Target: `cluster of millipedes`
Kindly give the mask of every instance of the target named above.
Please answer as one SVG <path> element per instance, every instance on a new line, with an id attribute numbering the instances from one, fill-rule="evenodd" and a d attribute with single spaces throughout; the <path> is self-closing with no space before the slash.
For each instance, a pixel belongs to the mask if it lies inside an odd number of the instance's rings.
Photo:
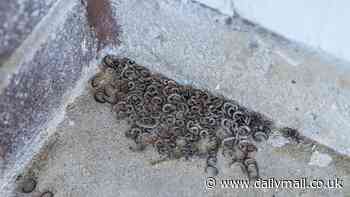
<path id="1" fill-rule="evenodd" d="M 259 177 L 257 162 L 254 158 L 257 150 L 255 143 L 267 139 L 271 131 L 272 122 L 260 114 L 251 111 L 239 105 L 234 101 L 226 99 L 222 96 L 217 96 L 212 93 L 181 84 L 162 75 L 152 73 L 146 68 L 127 58 L 121 58 L 111 55 L 106 55 L 103 60 L 103 68 L 90 80 L 95 100 L 100 103 L 110 103 L 118 119 L 127 119 L 132 127 L 124 134 L 135 142 L 133 149 L 141 151 L 148 145 L 153 145 L 161 156 L 171 159 L 183 157 L 199 156 L 207 158 L 207 172 L 213 175 L 218 174 L 217 163 L 217 156 L 220 146 L 223 155 L 233 163 L 239 163 L 251 180 Z"/>

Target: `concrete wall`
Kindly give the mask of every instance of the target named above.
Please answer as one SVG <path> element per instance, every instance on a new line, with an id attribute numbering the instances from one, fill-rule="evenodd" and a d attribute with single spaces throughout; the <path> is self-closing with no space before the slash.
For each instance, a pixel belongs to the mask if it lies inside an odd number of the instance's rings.
<path id="1" fill-rule="evenodd" d="M 350 13 L 347 8 L 350 8 L 350 1 L 342 0 L 335 1 L 327 0 L 292 0 L 288 1 L 268 0 L 196 0 L 199 2 L 216 9 L 226 14 L 232 15 L 235 11 L 244 18 L 261 25 L 266 28 L 293 40 L 297 41 L 318 49 L 321 49 L 341 59 L 350 60 L 350 39 L 348 35 L 350 35 L 350 28 L 347 24 L 350 17 Z"/>

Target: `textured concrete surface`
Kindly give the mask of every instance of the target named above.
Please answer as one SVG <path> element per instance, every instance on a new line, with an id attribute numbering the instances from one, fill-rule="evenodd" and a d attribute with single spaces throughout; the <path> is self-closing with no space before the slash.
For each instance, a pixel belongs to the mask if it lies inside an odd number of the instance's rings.
<path id="1" fill-rule="evenodd" d="M 270 30 L 293 40 L 315 48 L 323 50 L 337 57 L 350 61 L 350 48 L 347 43 L 350 30 L 344 23 L 350 16 L 346 9 L 350 6 L 349 1 L 343 0 L 334 1 L 322 0 L 311 0 L 306 2 L 302 0 L 291 0 L 287 1 L 271 0 L 262 0 L 258 1 L 254 0 L 195 0 L 205 5 L 218 10 L 223 13 L 231 16 L 235 14 L 261 25 Z"/>
<path id="2" fill-rule="evenodd" d="M 320 54 L 309 51 L 269 33 L 259 27 L 244 23 L 238 18 L 229 18 L 192 2 L 159 0 L 153 1 L 119 0 L 113 2 L 113 11 L 122 31 L 120 38 L 121 44 L 118 48 L 108 48 L 99 55 L 98 60 L 107 52 L 131 58 L 151 69 L 183 83 L 207 89 L 235 100 L 246 106 L 269 116 L 280 126 L 287 126 L 299 129 L 301 133 L 317 141 L 315 147 L 309 144 L 300 148 L 281 136 L 276 136 L 267 144 L 262 146 L 258 157 L 263 175 L 267 177 L 297 177 L 301 176 L 338 177 L 348 180 L 348 160 L 325 148 L 316 149 L 323 144 L 343 154 L 350 154 L 348 133 L 349 129 L 350 109 L 348 101 L 350 83 L 347 77 L 350 71 L 339 62 L 324 60 Z M 0 183 L 0 190 L 5 197 L 14 189 L 14 179 L 23 171 L 34 169 L 32 173 L 39 178 L 38 190 L 52 189 L 59 196 L 115 196 L 137 196 L 141 193 L 151 196 L 192 196 L 207 193 L 204 187 L 203 161 L 196 160 L 189 162 L 177 161 L 165 162 L 154 167 L 148 164 L 148 158 L 157 157 L 152 150 L 144 154 L 130 152 L 122 133 L 128 125 L 114 120 L 108 108 L 94 103 L 86 91 L 87 80 L 96 72 L 96 43 L 91 37 L 83 8 L 79 2 L 60 0 L 42 20 L 1 69 L 10 75 L 2 78 L 0 87 L 1 123 L 0 142 L 7 152 L 5 166 Z M 292 195 L 307 196 L 349 196 L 346 186 L 343 190 L 326 192 L 298 191 L 291 193 L 280 191 L 280 196 Z M 317 151 L 332 156 L 332 161 L 325 168 L 318 165 L 309 165 L 312 152 Z M 218 190 L 207 195 L 240 195 L 230 190 Z M 37 162 L 31 158 L 40 150 L 48 154 Z M 222 176 L 237 176 L 229 170 L 223 170 Z M 265 195 L 260 192 L 252 192 L 251 196 Z M 45 147 L 53 141 L 57 141 L 51 148 Z M 272 196 L 272 192 L 267 192 L 266 196 Z M 152 190 L 154 185 L 160 190 Z"/>
<path id="3" fill-rule="evenodd" d="M 336 62 L 328 62 L 322 59 L 321 55 L 310 52 L 262 31 L 257 27 L 246 25 L 239 25 L 239 21 L 232 21 L 209 10 L 200 11 L 195 6 L 179 4 L 179 10 L 174 10 L 175 2 L 169 3 L 159 2 L 140 4 L 140 9 L 136 6 L 126 14 L 116 12 L 120 23 L 123 27 L 122 46 L 115 52 L 123 56 L 128 56 L 145 65 L 178 80 L 196 85 L 202 88 L 210 89 L 238 101 L 244 105 L 267 114 L 280 124 L 290 126 L 298 129 L 305 135 L 335 149 L 343 154 L 349 154 L 350 138 L 339 138 L 336 136 L 346 136 L 350 128 L 350 110 L 348 101 L 349 91 L 347 76 L 350 72 L 348 68 L 344 68 Z M 136 16 L 147 19 L 142 21 L 135 17 L 135 21 L 131 16 Z M 176 27 L 181 25 L 183 27 L 180 32 Z M 141 36 L 135 32 L 143 32 Z M 142 6 L 148 8 L 143 10 Z"/>
<path id="4" fill-rule="evenodd" d="M 0 104 L 2 111 L 2 116 L 3 120 L 0 124 L 1 132 L 0 142 L 10 154 L 15 153 L 20 153 L 25 146 L 31 142 L 32 138 L 40 132 L 39 128 L 45 125 L 45 121 L 49 119 L 53 110 L 58 108 L 62 103 L 64 94 L 79 78 L 83 66 L 87 64 L 86 60 L 88 53 L 84 52 L 84 48 L 74 46 L 80 46 L 84 41 L 86 35 L 82 33 L 85 27 L 84 24 L 80 24 L 83 16 L 78 17 L 72 12 L 70 17 L 60 29 L 57 29 L 55 36 L 46 40 L 44 45 L 34 49 L 35 53 L 31 61 L 25 62 L 18 68 L 17 73 L 12 76 L 9 84 L 3 91 L 0 97 Z M 77 28 L 66 31 L 74 24 Z M 16 59 L 22 57 L 12 57 Z"/>
<path id="5" fill-rule="evenodd" d="M 345 185 L 343 189 L 246 189 L 222 188 L 207 190 L 205 186 L 205 181 L 208 175 L 204 172 L 205 160 L 196 158 L 187 161 L 183 159 L 179 160 L 165 161 L 152 166 L 151 162 L 160 159 L 153 147 L 148 147 L 145 152 L 134 152 L 129 149 L 133 142 L 123 136 L 129 125 L 125 122 L 116 120 L 108 105 L 97 104 L 86 89 L 81 96 L 77 98 L 75 102 L 67 106 L 65 119 L 59 126 L 55 134 L 28 170 L 27 174 L 37 177 L 38 185 L 34 193 L 38 193 L 48 190 L 53 191 L 56 197 L 112 197 L 116 196 L 131 197 L 145 196 L 149 197 L 204 196 L 227 196 L 234 197 L 242 196 L 253 197 L 257 196 L 264 197 L 288 197 L 303 196 L 332 197 L 349 196 L 350 192 L 348 184 L 350 180 L 350 172 L 347 167 L 350 161 L 336 156 L 320 146 L 311 144 L 295 144 L 291 143 L 279 148 L 273 146 L 273 141 L 278 135 L 274 136 L 266 143 L 260 144 L 257 158 L 259 165 L 261 176 L 265 178 L 288 179 L 299 179 L 303 177 L 326 180 L 338 177 L 344 180 Z M 229 167 L 228 163 L 223 158 L 219 157 L 219 175 L 216 179 L 247 179 L 238 166 Z M 321 167 L 309 164 L 313 152 L 332 155 L 333 160 L 329 165 Z M 12 195 L 21 196 L 19 192 Z"/>
<path id="6" fill-rule="evenodd" d="M 92 57 L 94 52 L 88 50 L 89 46 L 88 43 L 93 43 L 90 35 L 88 26 L 85 21 L 84 10 L 77 1 L 76 3 L 63 2 L 62 1 L 55 5 L 55 9 L 50 11 L 37 26 L 33 32 L 21 45 L 13 54 L 9 60 L 1 67 L 0 103 L 1 109 L 0 134 L 1 148 L 4 152 L 5 162 L 1 169 L 5 168 L 0 175 L 5 180 L 10 179 L 19 171 L 30 162 L 33 155 L 42 145 L 51 133 L 51 131 L 60 120 L 63 114 L 62 109 L 65 102 L 75 94 L 79 94 L 79 91 L 71 92 L 78 80 L 82 79 L 83 66 L 88 64 L 88 57 Z M 74 10 L 70 9 L 72 5 L 77 5 Z M 82 13 L 78 15 L 75 12 Z"/>
<path id="7" fill-rule="evenodd" d="M 11 54 L 32 31 L 38 23 L 56 1 L 57 0 L 4 0 L 0 2 L 0 65 Z"/>

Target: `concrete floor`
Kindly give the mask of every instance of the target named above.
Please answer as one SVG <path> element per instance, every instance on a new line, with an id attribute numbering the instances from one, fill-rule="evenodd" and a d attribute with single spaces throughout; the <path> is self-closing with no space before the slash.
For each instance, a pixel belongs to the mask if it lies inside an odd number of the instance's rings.
<path id="1" fill-rule="evenodd" d="M 261 176 L 265 178 L 288 179 L 299 179 L 305 177 L 309 179 L 320 179 L 325 180 L 337 178 L 344 180 L 344 188 L 340 189 L 319 190 L 315 189 L 296 189 L 292 190 L 284 189 L 243 189 L 221 188 L 210 190 L 205 189 L 205 181 L 208 175 L 204 172 L 205 160 L 197 158 L 188 161 L 182 160 L 166 161 L 153 166 L 150 162 L 159 159 L 153 147 L 149 147 L 145 152 L 140 153 L 131 151 L 128 147 L 133 143 L 125 138 L 124 133 L 128 126 L 125 121 L 116 121 L 108 105 L 96 104 L 89 92 L 85 91 L 74 103 L 67 106 L 65 119 L 58 127 L 55 134 L 34 162 L 27 172 L 38 178 L 38 184 L 36 192 L 51 190 L 59 197 L 78 196 L 94 197 L 131 196 L 253 196 L 285 197 L 290 196 L 350 196 L 350 189 L 347 184 L 350 180 L 350 171 L 348 167 L 350 160 L 337 156 L 321 146 L 310 144 L 296 144 L 290 143 L 280 147 L 276 143 L 281 136 L 275 135 L 266 143 L 260 144 L 259 151 L 257 155 Z M 219 158 L 219 167 L 220 173 L 217 179 L 247 179 L 237 167 L 229 167 L 223 158 Z M 327 166 L 310 165 L 310 158 L 313 150 L 332 155 L 333 161 Z"/>
<path id="2" fill-rule="evenodd" d="M 187 161 L 183 159 L 163 162 L 155 165 L 150 163 L 160 158 L 152 147 L 148 147 L 145 152 L 133 152 L 128 148 L 133 143 L 124 137 L 124 133 L 128 126 L 125 121 L 116 121 L 108 105 L 97 104 L 88 92 L 84 92 L 74 103 L 67 106 L 65 119 L 58 127 L 55 134 L 28 170 L 27 173 L 37 177 L 38 185 L 34 194 L 49 190 L 54 192 L 56 197 L 72 197 L 83 196 L 88 197 L 141 196 L 158 197 L 171 196 L 251 196 L 278 197 L 301 196 L 334 197 L 350 195 L 350 189 L 347 184 L 350 180 L 350 171 L 348 167 L 350 160 L 332 155 L 334 159 L 328 166 L 309 165 L 311 155 L 313 151 L 330 154 L 324 147 L 311 144 L 295 144 L 291 142 L 281 147 L 276 146 L 276 141 L 282 137 L 276 134 L 266 143 L 260 144 L 259 151 L 257 155 L 261 176 L 265 178 L 288 179 L 300 179 L 306 176 L 309 180 L 316 179 L 328 180 L 339 178 L 343 180 L 345 184 L 343 189 L 295 189 L 291 190 L 285 189 L 244 189 L 220 188 L 219 184 L 217 189 L 210 190 L 206 189 L 205 181 L 208 176 L 204 171 L 205 160 L 197 158 Z M 230 167 L 223 159 L 219 157 L 219 167 L 220 173 L 217 179 L 246 179 L 246 177 L 237 166 Z M 18 194 L 16 196 L 29 196 Z"/>
<path id="3" fill-rule="evenodd" d="M 11 152 L 0 183 L 0 196 L 31 196 L 13 193 L 16 175 L 23 174 L 38 177 L 37 193 L 50 189 L 58 196 L 248 196 L 350 196 L 349 173 L 350 138 L 348 132 L 350 127 L 349 84 L 348 78 L 350 71 L 343 67 L 341 62 L 333 60 L 265 31 L 261 28 L 236 18 L 230 18 L 191 2 L 160 0 L 153 1 L 119 0 L 113 1 L 113 9 L 122 31 L 120 38 L 121 44 L 115 48 L 106 48 L 95 61 L 96 44 L 92 40 L 81 4 L 61 0 L 53 8 L 63 8 L 56 12 L 51 11 L 4 66 L 1 71 L 15 73 L 13 80 L 2 83 L 0 102 L 5 109 L 19 109 L 21 101 L 36 104 L 41 107 L 4 112 L 9 122 L 14 122 L 11 117 L 19 117 L 21 124 L 6 127 L 5 132 L 13 134 L 15 145 L 11 146 L 15 151 Z M 96 104 L 87 90 L 88 80 L 96 71 L 98 62 L 105 53 L 111 53 L 131 58 L 154 71 L 162 73 L 182 83 L 189 84 L 223 95 L 272 118 L 278 126 L 287 126 L 296 128 L 304 135 L 312 139 L 313 143 L 297 144 L 275 133 L 266 144 L 261 144 L 257 157 L 262 177 L 287 179 L 306 177 L 317 177 L 324 180 L 337 177 L 344 180 L 344 188 L 327 190 L 299 189 L 292 191 L 283 189 L 253 190 L 216 189 L 209 191 L 205 189 L 204 160 L 194 158 L 190 161 L 169 161 L 154 165 L 149 164 L 151 160 L 157 160 L 158 156 L 152 148 L 143 153 L 135 153 L 128 149 L 128 142 L 123 133 L 129 126 L 124 122 L 116 121 L 108 106 Z M 224 177 L 233 179 L 238 177 L 245 178 L 238 169 L 228 167 L 225 162 L 221 162 L 219 179 Z M 11 100 L 20 92 L 28 94 L 15 102 Z M 26 114 L 36 114 L 34 121 L 28 121 Z M 52 87 L 46 91 L 42 91 L 34 85 Z M 52 22 L 49 30 L 44 26 Z"/>

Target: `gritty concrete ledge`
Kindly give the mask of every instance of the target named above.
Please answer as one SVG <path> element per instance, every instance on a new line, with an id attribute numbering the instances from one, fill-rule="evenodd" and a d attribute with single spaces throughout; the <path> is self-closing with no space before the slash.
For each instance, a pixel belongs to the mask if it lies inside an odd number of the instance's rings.
<path id="1" fill-rule="evenodd" d="M 350 61 L 350 49 L 347 44 L 350 28 L 343 25 L 345 20 L 350 17 L 346 8 L 349 7 L 349 2 L 345 0 L 341 0 L 332 2 L 325 0 L 310 0 L 306 2 L 302 0 L 285 1 L 271 0 L 262 0 L 258 1 L 252 0 L 194 0 L 209 7 L 217 10 L 224 14 L 231 16 L 238 15 L 252 22 L 260 25 L 289 39 L 302 43 L 315 49 L 325 51 L 333 56 Z"/>

